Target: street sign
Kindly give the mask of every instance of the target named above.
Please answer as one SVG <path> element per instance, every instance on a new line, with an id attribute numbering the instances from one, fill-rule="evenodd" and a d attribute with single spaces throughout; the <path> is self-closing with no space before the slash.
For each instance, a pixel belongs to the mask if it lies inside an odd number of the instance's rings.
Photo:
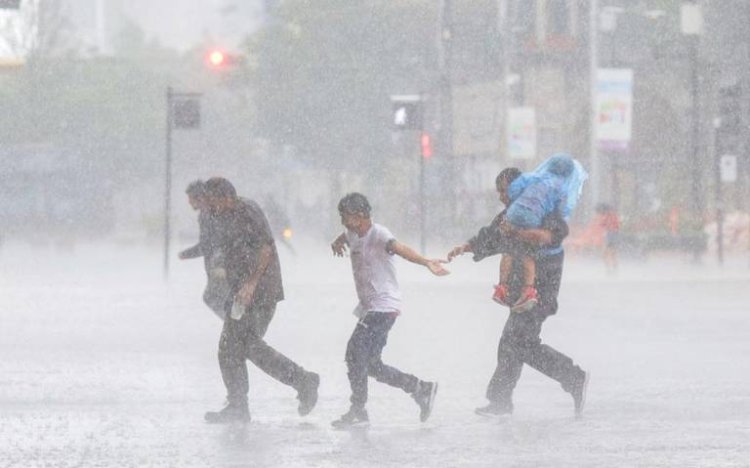
<path id="1" fill-rule="evenodd" d="M 19 9 L 20 5 L 20 0 L 0 0 L 0 9 Z"/>
<path id="2" fill-rule="evenodd" d="M 722 155 L 720 158 L 720 178 L 722 182 L 736 182 L 737 178 L 737 157 L 734 155 Z"/>
<path id="3" fill-rule="evenodd" d="M 536 157 L 537 149 L 537 132 L 535 108 L 531 107 L 516 107 L 507 109 L 507 149 L 509 158 L 528 159 L 532 159 Z"/>
<path id="4" fill-rule="evenodd" d="M 191 97 L 181 98 L 176 97 L 172 103 L 174 128 L 189 129 L 194 129 L 200 127 L 201 114 L 200 103 L 199 99 Z"/>

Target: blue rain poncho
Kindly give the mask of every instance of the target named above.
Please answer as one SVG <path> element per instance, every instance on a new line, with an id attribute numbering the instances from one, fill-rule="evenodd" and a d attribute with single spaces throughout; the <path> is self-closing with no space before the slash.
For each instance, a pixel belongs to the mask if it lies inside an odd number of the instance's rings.
<path id="1" fill-rule="evenodd" d="M 507 214 L 508 220 L 515 226 L 526 228 L 541 226 L 542 219 L 557 209 L 567 222 L 580 197 L 584 181 L 588 178 L 588 174 L 579 162 L 566 153 L 556 153 L 539 165 L 533 172 L 525 173 L 512 182 L 508 189 L 508 195 L 511 201 Z"/>

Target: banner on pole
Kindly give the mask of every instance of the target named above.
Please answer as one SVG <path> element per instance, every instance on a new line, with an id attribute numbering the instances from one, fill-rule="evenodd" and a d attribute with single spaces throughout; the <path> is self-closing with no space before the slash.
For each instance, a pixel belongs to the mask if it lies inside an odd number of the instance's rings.
<path id="1" fill-rule="evenodd" d="M 532 159 L 536 157 L 537 133 L 536 128 L 535 109 L 532 107 L 518 107 L 514 108 L 509 108 L 507 114 L 507 147 L 509 158 L 526 159 Z"/>
<path id="2" fill-rule="evenodd" d="M 599 69 L 597 73 L 596 92 L 596 121 L 595 134 L 598 147 L 607 150 L 627 150 L 631 137 L 632 130 L 633 82 L 633 73 L 631 69 Z"/>

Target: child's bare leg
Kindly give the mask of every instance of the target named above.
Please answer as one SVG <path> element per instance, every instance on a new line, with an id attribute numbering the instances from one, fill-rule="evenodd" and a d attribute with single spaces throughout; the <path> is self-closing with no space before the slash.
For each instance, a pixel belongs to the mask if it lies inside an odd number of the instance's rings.
<path id="1" fill-rule="evenodd" d="M 505 254 L 502 257 L 499 268 L 499 283 L 495 287 L 494 293 L 492 299 L 500 304 L 507 306 L 511 305 L 508 299 L 509 290 L 507 282 L 511 274 L 513 260 L 513 256 Z"/>
<path id="2" fill-rule="evenodd" d="M 521 313 L 525 312 L 533 308 L 538 302 L 537 292 L 534 286 L 535 278 L 535 260 L 530 256 L 523 256 L 521 259 L 523 270 L 524 285 L 519 298 L 511 308 L 511 312 Z"/>
<path id="3" fill-rule="evenodd" d="M 525 287 L 533 287 L 535 283 L 535 263 L 534 259 L 530 256 L 527 255 L 522 257 L 521 262 L 522 260 L 524 283 L 523 283 Z"/>
<path id="4" fill-rule="evenodd" d="M 507 284 L 509 278 L 511 274 L 513 259 L 512 255 L 504 254 L 501 259 L 499 266 L 499 284 Z"/>

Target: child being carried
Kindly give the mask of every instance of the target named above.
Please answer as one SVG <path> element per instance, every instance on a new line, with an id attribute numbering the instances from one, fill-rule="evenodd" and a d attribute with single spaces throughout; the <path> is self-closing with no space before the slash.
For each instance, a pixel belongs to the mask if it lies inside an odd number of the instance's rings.
<path id="1" fill-rule="evenodd" d="M 558 210 L 564 220 L 568 220 L 578 201 L 587 174 L 580 163 L 567 154 L 557 153 L 550 157 L 532 172 L 522 174 L 508 186 L 508 196 L 510 203 L 506 211 L 505 222 L 510 225 L 510 232 L 514 229 L 533 229 L 540 228 L 545 217 Z M 534 285 L 536 272 L 533 252 L 524 249 L 503 256 L 500 263 L 499 283 L 495 288 L 493 300 L 501 304 L 511 307 L 511 311 L 519 313 L 532 309 L 538 302 L 536 289 Z M 514 302 L 510 303 L 508 282 L 511 272 L 513 261 L 518 256 L 523 268 L 523 286 L 520 297 Z"/>

